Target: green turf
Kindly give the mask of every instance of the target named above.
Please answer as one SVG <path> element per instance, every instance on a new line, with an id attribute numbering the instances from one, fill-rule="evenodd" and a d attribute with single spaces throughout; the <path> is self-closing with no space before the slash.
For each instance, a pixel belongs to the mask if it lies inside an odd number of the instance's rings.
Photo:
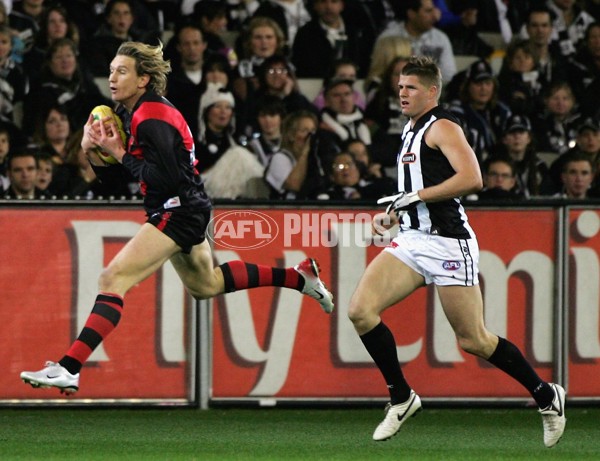
<path id="1" fill-rule="evenodd" d="M 397 436 L 386 442 L 373 442 L 370 435 L 383 414 L 379 409 L 216 409 L 205 411 L 189 409 L 22 409 L 0 408 L 0 460 L 62 460 L 145 460 L 426 460 L 600 460 L 600 408 L 569 408 L 567 428 L 562 441 L 552 449 L 543 447 L 541 419 L 534 409 L 428 409 L 408 421 Z"/>

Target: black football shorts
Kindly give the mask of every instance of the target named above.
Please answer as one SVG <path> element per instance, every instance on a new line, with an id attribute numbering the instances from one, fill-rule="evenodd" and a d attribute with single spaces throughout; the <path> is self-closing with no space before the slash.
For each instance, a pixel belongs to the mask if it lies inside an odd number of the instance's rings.
<path id="1" fill-rule="evenodd" d="M 153 225 L 170 238 L 181 248 L 183 253 L 190 254 L 192 247 L 203 242 L 206 237 L 206 231 L 211 218 L 211 207 L 194 213 L 186 212 L 163 211 L 154 213 L 148 218 L 147 222 Z"/>

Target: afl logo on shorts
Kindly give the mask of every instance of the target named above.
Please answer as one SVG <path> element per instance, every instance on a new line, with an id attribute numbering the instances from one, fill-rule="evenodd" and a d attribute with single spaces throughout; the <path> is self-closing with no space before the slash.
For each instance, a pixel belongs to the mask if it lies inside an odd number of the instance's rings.
<path id="1" fill-rule="evenodd" d="M 406 153 L 402 156 L 401 161 L 403 164 L 410 163 L 414 163 L 416 160 L 416 154 L 412 153 Z"/>
<path id="2" fill-rule="evenodd" d="M 442 265 L 443 269 L 450 271 L 454 271 L 460 269 L 461 265 L 462 264 L 458 261 L 444 261 Z"/>

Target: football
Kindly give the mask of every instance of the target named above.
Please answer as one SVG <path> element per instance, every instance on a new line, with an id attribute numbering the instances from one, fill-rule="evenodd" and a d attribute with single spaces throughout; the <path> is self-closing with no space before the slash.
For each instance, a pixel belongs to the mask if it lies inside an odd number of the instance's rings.
<path id="1" fill-rule="evenodd" d="M 104 105 L 100 105 L 91 110 L 91 114 L 94 120 L 101 120 L 111 116 L 114 120 L 122 140 L 125 145 L 126 141 L 126 135 L 124 131 L 122 121 L 118 115 L 108 106 Z M 117 164 L 118 162 L 115 158 L 103 152 L 98 148 L 96 151 L 98 155 L 105 163 L 112 164 Z"/>

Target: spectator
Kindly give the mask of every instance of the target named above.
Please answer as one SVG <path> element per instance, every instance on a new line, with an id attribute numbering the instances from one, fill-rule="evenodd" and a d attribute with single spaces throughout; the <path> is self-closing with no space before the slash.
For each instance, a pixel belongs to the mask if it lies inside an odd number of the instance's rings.
<path id="1" fill-rule="evenodd" d="M 502 129 L 511 112 L 508 106 L 498 100 L 498 83 L 488 62 L 483 59 L 475 62 L 467 69 L 464 80 L 460 88 L 459 100 L 451 102 L 448 109 L 460 119 L 469 140 L 481 165 L 491 152 L 502 135 Z"/>
<path id="2" fill-rule="evenodd" d="M 198 164 L 197 169 L 200 173 L 205 174 L 214 166 L 222 155 L 230 148 L 236 145 L 233 136 L 235 129 L 235 120 L 234 113 L 235 101 L 232 93 L 216 84 L 209 84 L 200 101 L 199 118 L 199 142 L 196 147 Z"/>
<path id="3" fill-rule="evenodd" d="M 520 0 L 516 1 L 494 0 L 480 0 L 478 19 L 478 29 L 485 32 L 500 33 L 505 44 L 510 43 L 514 35 L 520 32 L 526 19 L 527 12 L 533 7 L 545 0 Z"/>
<path id="4" fill-rule="evenodd" d="M 363 177 L 359 165 L 351 154 L 347 152 L 339 152 L 333 159 L 330 169 L 330 176 L 331 186 L 318 198 L 322 198 L 326 197 L 331 200 L 376 200 L 380 198 L 394 193 L 396 188 L 392 180 L 388 178 L 372 178 L 368 180 Z"/>
<path id="5" fill-rule="evenodd" d="M 195 139 L 197 139 L 198 131 L 198 112 L 200 104 L 200 98 L 206 87 L 203 83 L 203 73 L 204 57 L 207 45 L 203 37 L 203 33 L 198 26 L 191 24 L 186 24 L 176 30 L 174 37 L 176 41 L 176 52 L 178 59 L 172 61 L 172 71 L 167 77 L 166 97 L 182 114 L 189 126 Z"/>
<path id="6" fill-rule="evenodd" d="M 286 114 L 286 110 L 282 100 L 279 97 L 267 95 L 259 101 L 257 108 L 257 115 L 252 134 L 248 137 L 244 139 L 243 145 L 253 152 L 257 157 L 262 165 L 266 167 L 275 153 L 279 151 L 281 146 L 281 128 L 282 122 Z"/>
<path id="7" fill-rule="evenodd" d="M 276 22 L 284 34 L 286 43 L 290 46 L 295 40 L 296 35 L 299 29 L 311 20 L 311 16 L 305 6 L 304 0 L 263 0 L 258 8 L 253 13 L 252 17 L 266 17 L 270 18 Z"/>
<path id="8" fill-rule="evenodd" d="M 594 90 L 590 91 L 593 87 L 592 83 L 600 81 L 600 23 L 592 23 L 587 29 L 581 46 L 578 52 L 570 62 L 569 73 L 569 79 L 577 100 L 581 103 L 582 111 L 587 115 L 593 115 L 598 109 L 597 94 Z"/>
<path id="9" fill-rule="evenodd" d="M 258 106 L 261 100 L 266 96 L 275 96 L 281 99 L 284 105 L 286 113 L 291 113 L 298 110 L 306 110 L 311 111 L 318 115 L 317 109 L 299 90 L 298 84 L 293 71 L 293 68 L 285 57 L 280 55 L 274 55 L 265 59 L 261 65 L 257 68 L 256 74 L 258 81 L 258 86 L 255 92 L 247 99 L 245 104 L 246 112 L 243 121 L 244 133 L 252 129 L 249 127 L 257 117 Z"/>
<path id="10" fill-rule="evenodd" d="M 0 126 L 0 195 L 8 188 L 10 183 L 8 178 L 7 171 L 8 162 L 7 161 L 9 155 L 10 149 L 10 130 L 5 126 Z"/>
<path id="11" fill-rule="evenodd" d="M 312 20 L 300 28 L 292 46 L 292 61 L 296 67 L 298 78 L 325 78 L 331 74 L 331 64 L 337 60 L 344 59 L 354 62 L 358 69 L 357 73 L 359 78 L 365 77 L 369 67 L 369 61 L 375 39 L 374 32 L 360 23 L 360 17 L 350 17 L 343 15 L 344 5 L 344 0 L 312 0 L 315 15 Z"/>
<path id="12" fill-rule="evenodd" d="M 508 105 L 512 112 L 523 113 L 523 114 L 532 115 L 539 113 L 542 107 L 541 96 L 541 83 L 539 73 L 530 42 L 524 39 L 515 39 L 509 45 L 502 66 L 498 75 L 499 93 L 499 98 Z"/>
<path id="13" fill-rule="evenodd" d="M 412 55 L 411 43 L 408 38 L 392 35 L 379 38 L 375 44 L 371 55 L 370 66 L 364 82 L 364 90 L 367 102 L 370 102 L 373 96 L 382 83 L 384 73 L 388 68 L 389 64 L 395 59 L 399 57 L 407 59 Z"/>
<path id="14" fill-rule="evenodd" d="M 484 163 L 482 176 L 484 187 L 478 194 L 470 195 L 466 199 L 483 201 L 492 200 L 505 200 L 510 201 L 523 199 L 522 195 L 518 193 L 515 186 L 517 181 L 515 166 L 511 158 L 503 155 L 495 155 L 489 157 Z"/>
<path id="15" fill-rule="evenodd" d="M 590 117 L 582 121 L 577 127 L 576 142 L 575 146 L 565 154 L 558 157 L 552 164 L 550 168 L 550 173 L 543 185 L 543 193 L 546 195 L 552 195 L 560 192 L 563 186 L 561 179 L 561 174 L 566 160 L 573 155 L 582 155 L 590 159 L 592 163 L 593 169 L 597 174 L 600 170 L 600 125 L 598 121 Z M 592 185 L 596 195 L 600 191 L 600 178 L 595 175 Z"/>
<path id="16" fill-rule="evenodd" d="M 587 156 L 591 159 L 594 167 L 594 170 L 598 172 L 600 168 L 600 124 L 597 119 L 589 117 L 584 120 L 579 126 L 577 131 L 576 144 L 574 150 L 578 151 Z"/>
<path id="17" fill-rule="evenodd" d="M 331 78 L 339 78 L 351 80 L 357 80 L 357 66 L 353 61 L 345 59 L 341 59 L 334 62 L 332 72 L 328 77 Z M 313 104 L 319 111 L 323 109 L 325 103 L 323 87 L 314 99 Z M 355 104 L 362 110 L 364 110 L 366 106 L 365 98 L 360 91 L 354 89 Z"/>
<path id="18" fill-rule="evenodd" d="M 233 93 L 233 83 L 235 76 L 235 71 L 230 66 L 226 58 L 221 55 L 215 54 L 210 54 L 205 60 L 202 72 L 203 76 L 202 83 L 203 89 L 202 93 L 204 93 L 210 84 L 215 84 Z"/>
<path id="19" fill-rule="evenodd" d="M 46 153 L 40 153 L 37 155 L 38 169 L 35 186 L 36 184 L 37 190 L 38 189 L 49 197 L 52 195 L 52 191 L 51 184 L 53 180 L 53 175 L 55 166 L 51 156 Z"/>
<path id="20" fill-rule="evenodd" d="M 238 57 L 234 49 L 228 45 L 225 40 L 225 35 L 228 31 L 228 21 L 227 8 L 225 4 L 217 1 L 199 1 L 194 6 L 193 21 L 199 24 L 203 34 L 205 43 L 207 44 L 207 50 L 211 53 L 224 55 L 232 67 L 238 66 Z"/>
<path id="21" fill-rule="evenodd" d="M 23 59 L 23 68 L 30 79 L 35 79 L 40 73 L 44 60 L 45 55 L 51 43 L 59 39 L 66 38 L 70 38 L 79 48 L 79 30 L 76 24 L 70 20 L 66 9 L 61 4 L 53 4 L 45 9 L 40 19 L 40 29 L 36 35 L 33 46 L 25 55 Z"/>
<path id="22" fill-rule="evenodd" d="M 404 127 L 409 119 L 403 114 L 398 95 L 398 83 L 400 74 L 406 63 L 408 58 L 398 57 L 391 61 L 386 70 L 382 76 L 383 80 L 382 84 L 374 94 L 365 111 L 365 120 L 371 131 L 372 135 L 371 151 L 376 161 L 386 166 L 392 166 L 396 164 L 396 155 L 398 147 L 401 143 L 401 138 Z"/>
<path id="23" fill-rule="evenodd" d="M 534 136 L 538 141 L 540 151 L 557 153 L 557 155 L 565 153 L 574 145 L 575 141 L 577 126 L 581 122 L 581 117 L 576 108 L 576 101 L 570 85 L 565 82 L 556 82 L 552 83 L 543 97 L 544 109 L 533 120 Z"/>
<path id="24" fill-rule="evenodd" d="M 19 2 L 15 2 L 9 15 L 9 22 L 12 29 L 18 32 L 20 40 L 24 43 L 24 52 L 27 52 L 33 45 L 36 36 L 41 26 L 39 26 L 44 7 L 44 0 L 23 0 Z"/>
<path id="25" fill-rule="evenodd" d="M 0 25 L 0 120 L 14 126 L 13 132 L 17 130 L 17 127 L 22 126 L 23 104 L 29 89 L 28 79 L 22 67 L 11 58 L 12 43 L 11 39 L 12 35 L 11 29 L 5 25 Z"/>
<path id="26" fill-rule="evenodd" d="M 269 18 L 265 17 L 255 17 L 249 23 L 247 28 L 240 35 L 242 45 L 242 49 L 238 56 L 240 56 L 240 61 L 237 67 L 237 74 L 234 79 L 233 83 L 234 95 L 241 101 L 245 101 L 248 96 L 257 88 L 258 84 L 256 76 L 256 69 L 266 58 L 276 54 L 285 55 L 285 38 L 283 32 L 276 22 Z"/>
<path id="27" fill-rule="evenodd" d="M 287 115 L 283 122 L 282 129 L 281 151 L 275 153 L 265 171 L 265 179 L 271 190 L 271 198 L 290 199 L 314 199 L 324 190 L 328 187 L 328 180 L 322 164 L 328 156 L 320 157 L 322 151 L 319 134 L 317 131 L 318 119 L 311 111 L 300 111 Z"/>
<path id="28" fill-rule="evenodd" d="M 587 199 L 595 172 L 591 160 L 586 156 L 579 154 L 568 154 L 563 166 L 561 176 L 561 180 L 563 185 L 562 192 L 558 193 L 555 197 L 570 199 Z"/>
<path id="29" fill-rule="evenodd" d="M 261 4 L 261 0 L 228 0 L 222 3 L 226 5 L 227 23 L 228 31 L 238 32 L 250 21 L 253 14 Z M 196 5 L 199 3 L 217 3 L 204 0 L 182 0 L 182 11 L 185 15 L 185 3 L 195 3 Z"/>
<path id="30" fill-rule="evenodd" d="M 584 38 L 585 31 L 590 24 L 594 22 L 594 18 L 580 7 L 576 4 L 576 0 L 547 0 L 547 5 L 553 14 L 553 27 L 554 31 L 553 40 L 557 42 L 561 55 L 568 57 L 574 55 L 576 52 L 580 42 Z"/>
<path id="31" fill-rule="evenodd" d="M 0 1 L 0 25 L 9 27 L 11 34 L 11 41 L 12 47 L 10 56 L 13 61 L 17 63 L 22 64 L 25 45 L 23 41 L 20 37 L 19 32 L 12 28 L 9 23 L 9 16 L 6 4 Z"/>
<path id="32" fill-rule="evenodd" d="M 11 154 L 8 158 L 7 169 L 7 173 L 10 184 L 9 188 L 6 190 L 3 197 L 7 199 L 28 199 L 28 200 L 45 198 L 45 194 L 36 187 L 36 183 L 38 171 L 38 163 L 36 155 L 30 151 L 23 150 Z"/>
<path id="33" fill-rule="evenodd" d="M 365 121 L 363 111 L 355 105 L 354 101 L 353 90 L 354 80 L 338 79 L 333 78 L 324 82 L 325 94 L 325 106 L 321 112 L 321 120 L 320 127 L 329 138 L 331 142 L 337 145 L 337 149 L 341 150 L 341 144 L 349 139 L 360 139 L 367 145 L 371 145 L 371 135 L 368 127 Z"/>
<path id="34" fill-rule="evenodd" d="M 102 18 L 98 16 L 105 7 L 106 0 L 98 0 L 94 1 L 86 0 L 70 0 L 67 2 L 52 2 L 56 4 L 60 3 L 67 10 L 69 19 L 75 24 L 78 30 L 79 38 L 79 46 L 81 50 L 88 50 L 87 46 L 91 37 L 102 22 Z"/>
<path id="35" fill-rule="evenodd" d="M 35 130 L 33 136 L 33 141 L 38 147 L 39 151 L 44 153 L 51 158 L 55 165 L 60 165 L 65 162 L 67 154 L 65 148 L 71 132 L 70 124 L 66 108 L 58 104 L 46 108 L 35 122 Z"/>
<path id="36" fill-rule="evenodd" d="M 527 20 L 525 26 L 526 37 L 530 44 L 540 74 L 539 79 L 542 85 L 542 91 L 548 87 L 552 82 L 565 80 L 567 76 L 566 70 L 567 66 L 567 60 L 561 55 L 557 42 L 550 42 L 553 33 L 552 12 L 546 7 L 533 7 L 527 15 Z"/>
<path id="37" fill-rule="evenodd" d="M 441 30 L 447 34 L 452 46 L 454 55 L 468 55 L 477 56 L 480 58 L 488 58 L 494 51 L 493 47 L 480 38 L 477 27 L 479 8 L 479 1 L 475 0 L 469 0 L 454 3 L 452 9 L 457 15 L 458 21 L 450 23 L 444 26 L 439 23 L 437 25 Z"/>
<path id="38" fill-rule="evenodd" d="M 347 152 L 353 156 L 361 172 L 361 177 L 367 180 L 382 178 L 387 177 L 380 163 L 373 161 L 368 147 L 365 143 L 358 139 L 350 139 L 342 145 L 342 152 Z"/>
<path id="39" fill-rule="evenodd" d="M 399 3 L 393 0 L 345 0 L 346 7 L 348 10 L 352 10 L 352 15 L 359 15 L 365 18 L 374 32 L 375 36 L 379 35 L 387 26 L 390 22 L 394 20 L 397 14 L 395 10 L 400 10 L 401 7 Z"/>
<path id="40" fill-rule="evenodd" d="M 133 5 L 130 0 L 109 0 L 104 11 L 104 21 L 96 31 L 90 40 L 89 47 L 84 50 L 90 69 L 94 76 L 107 76 L 111 61 L 115 55 L 117 50 L 121 44 L 127 41 L 139 41 L 147 43 L 152 43 L 151 35 L 145 33 L 141 30 L 134 27 L 134 14 Z"/>
<path id="41" fill-rule="evenodd" d="M 514 164 L 515 176 L 516 181 L 515 190 L 519 195 L 525 198 L 540 195 L 540 190 L 541 184 L 545 181 L 549 173 L 547 164 L 539 158 L 533 146 L 533 140 L 531 135 L 532 129 L 530 121 L 526 116 L 513 114 L 507 120 L 504 127 L 504 133 L 501 140 L 501 145 L 498 150 L 500 153 L 510 157 Z"/>
<path id="42" fill-rule="evenodd" d="M 448 83 L 457 71 L 452 46 L 448 37 L 444 32 L 434 27 L 437 20 L 436 9 L 432 0 L 408 0 L 404 2 L 406 10 L 406 21 L 392 21 L 379 37 L 395 35 L 411 39 L 411 47 L 415 55 L 424 55 L 432 57 L 441 69 L 443 80 Z"/>
<path id="43" fill-rule="evenodd" d="M 112 105 L 112 101 L 103 97 L 100 91 L 89 74 L 85 73 L 78 62 L 76 46 L 68 37 L 54 41 L 50 46 L 38 82 L 31 89 L 26 99 L 23 125 L 23 129 L 27 135 L 32 135 L 31 131 L 41 112 L 58 103 L 65 106 L 71 126 L 82 126 L 87 120 L 90 112 L 96 105 Z"/>

